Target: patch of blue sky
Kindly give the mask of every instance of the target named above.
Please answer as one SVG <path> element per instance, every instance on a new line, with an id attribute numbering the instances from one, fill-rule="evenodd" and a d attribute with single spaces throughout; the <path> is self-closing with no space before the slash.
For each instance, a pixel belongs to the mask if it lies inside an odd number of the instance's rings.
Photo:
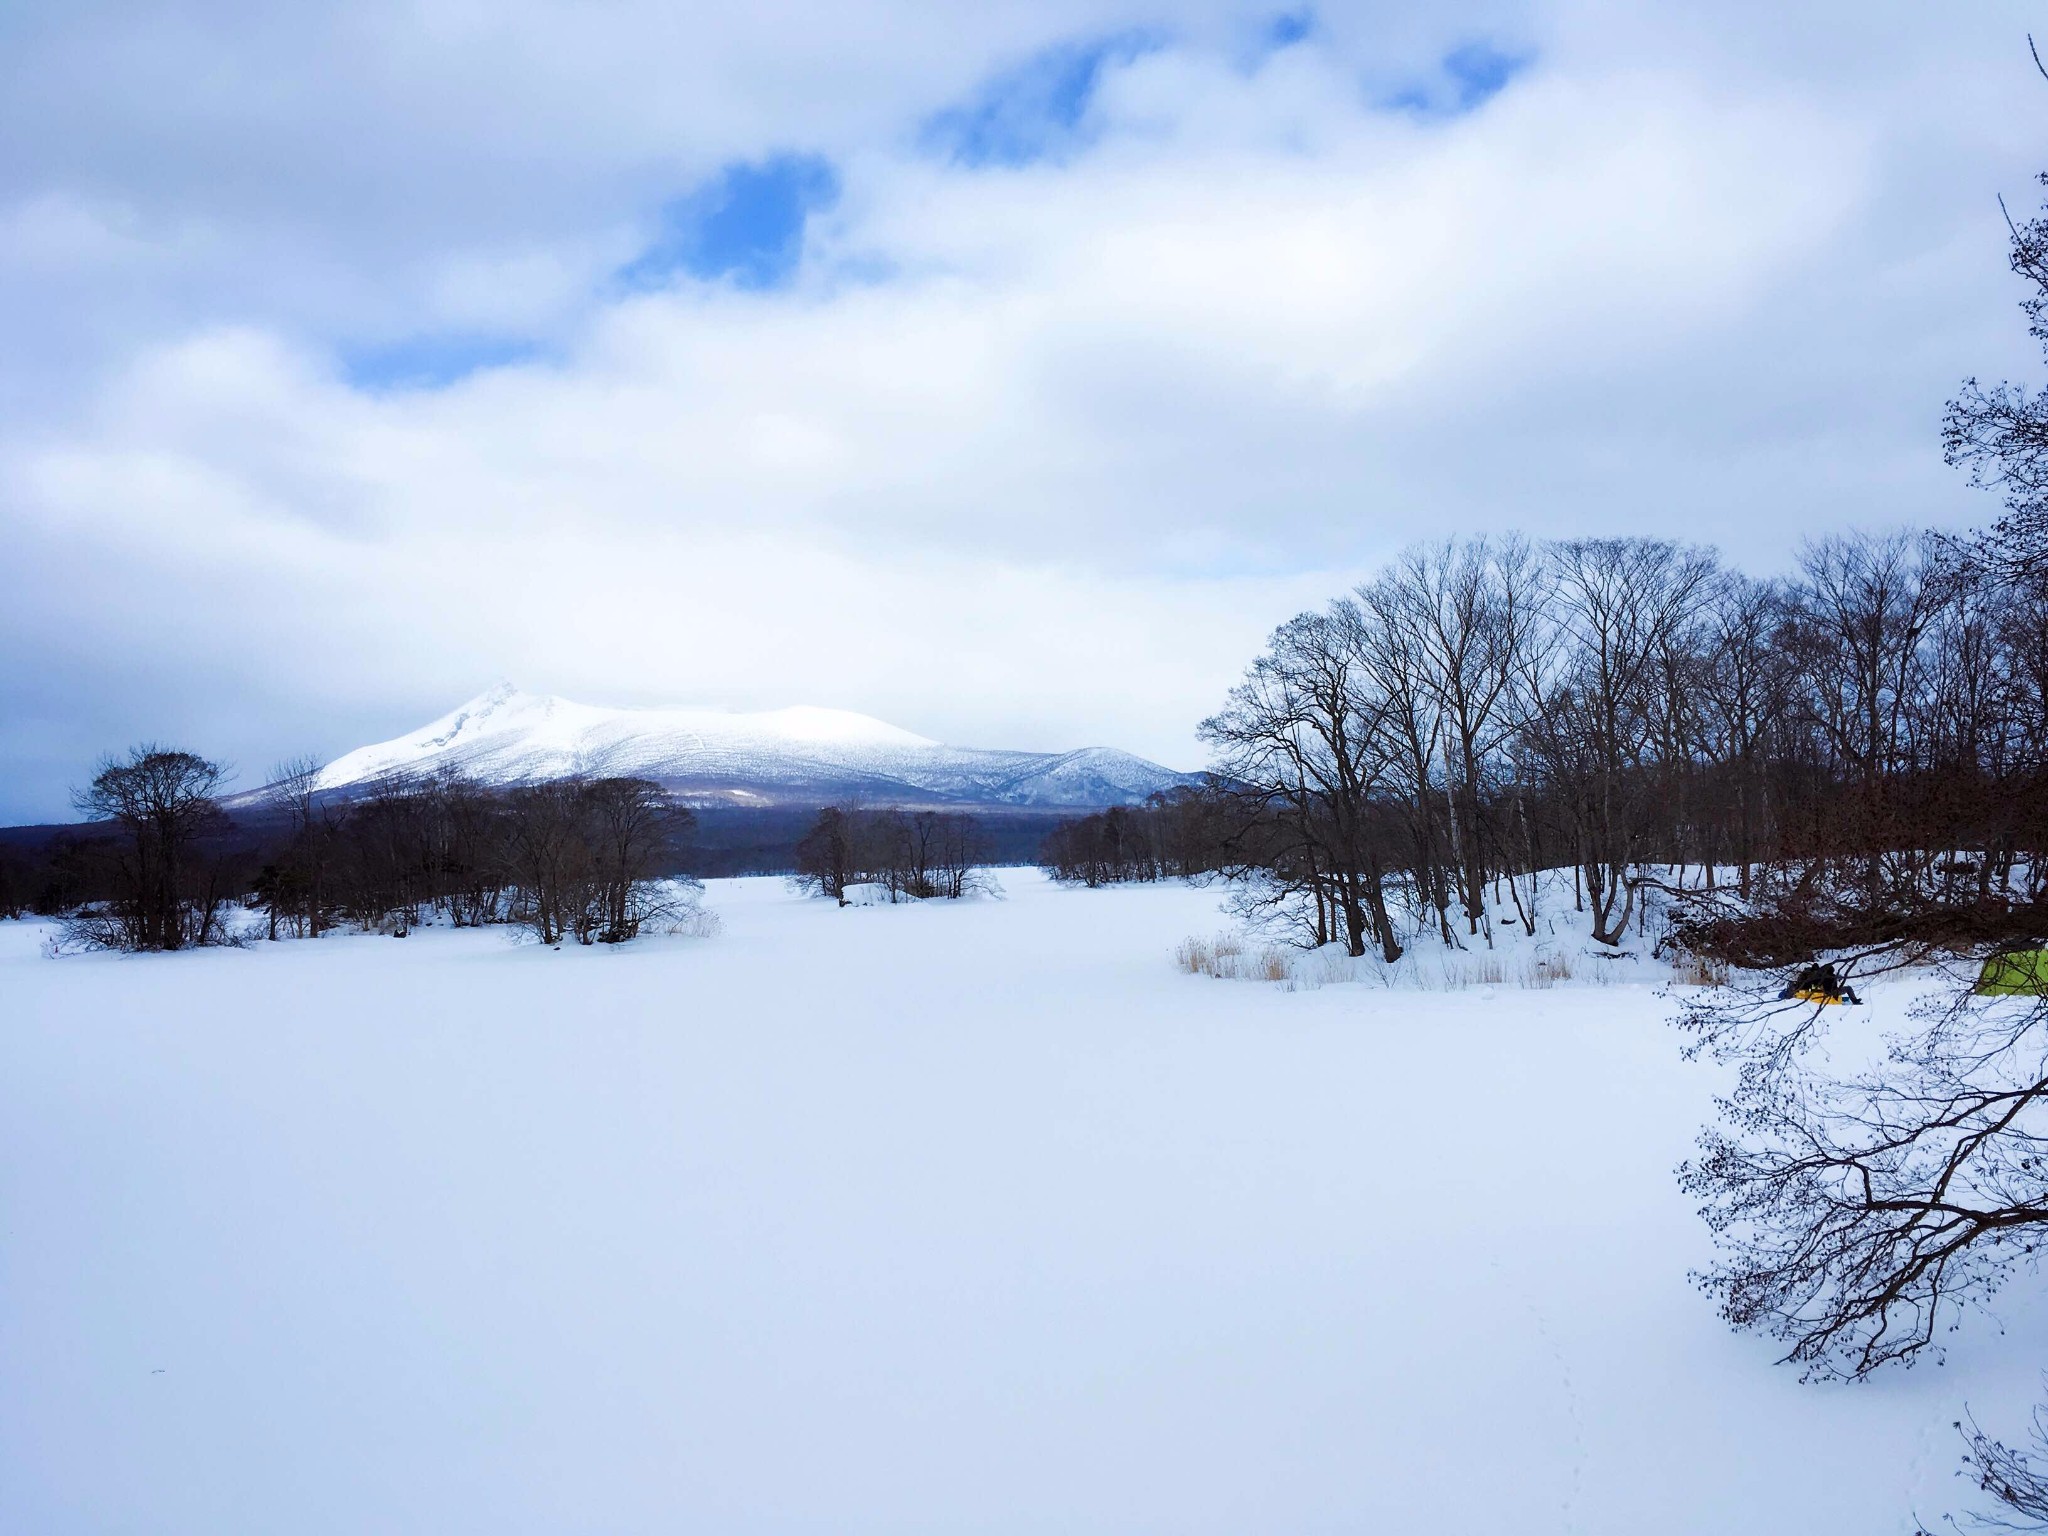
<path id="1" fill-rule="evenodd" d="M 541 344 L 529 338 L 452 332 L 422 334 L 393 343 L 343 348 L 339 354 L 343 377 L 353 389 L 374 393 L 445 388 L 479 372 L 532 362 L 545 354 Z"/>
<path id="2" fill-rule="evenodd" d="M 1441 57 L 1436 79 L 1409 84 L 1386 99 L 1387 107 L 1423 117 L 1448 119 L 1475 111 L 1498 94 L 1533 62 L 1533 52 L 1510 53 L 1482 40 L 1461 44 Z"/>
<path id="3" fill-rule="evenodd" d="M 1455 87 L 1454 107 L 1460 112 L 1473 110 L 1497 94 L 1531 62 L 1531 55 L 1506 53 L 1482 41 L 1462 45 L 1445 55 L 1441 65 Z"/>
<path id="4" fill-rule="evenodd" d="M 835 204 L 840 192 L 839 176 L 829 161 L 817 155 L 781 154 L 760 161 L 729 164 L 707 183 L 663 207 L 659 234 L 651 246 L 616 275 L 630 289 L 658 288 L 679 274 L 705 281 L 727 281 L 743 289 L 762 290 L 786 286 L 800 267 L 809 217 Z"/>
<path id="5" fill-rule="evenodd" d="M 1315 31 L 1316 19 L 1313 9 L 1304 8 L 1297 10 L 1275 14 L 1266 21 L 1261 34 L 1261 41 L 1267 51 L 1277 51 L 1291 47 L 1307 39 Z"/>
<path id="6" fill-rule="evenodd" d="M 1150 32 L 1127 32 L 1089 42 L 1058 45 L 990 78 L 969 101 L 937 112 L 925 122 L 919 136 L 924 148 L 966 167 L 1015 167 L 1061 156 L 1082 142 L 1084 121 L 1106 67 L 1129 62 L 1164 45 L 1165 38 Z"/>

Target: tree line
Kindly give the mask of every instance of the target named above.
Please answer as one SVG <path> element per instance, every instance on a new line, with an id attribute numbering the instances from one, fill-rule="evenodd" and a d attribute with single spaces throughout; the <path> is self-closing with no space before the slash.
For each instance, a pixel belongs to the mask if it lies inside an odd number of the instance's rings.
<path id="1" fill-rule="evenodd" d="M 1093 887 L 1117 883 L 1193 878 L 1222 869 L 1237 828 L 1235 809 L 1214 790 L 1183 786 L 1150 795 L 1142 805 L 1114 807 L 1057 823 L 1041 841 L 1039 865 L 1057 881 Z"/>
<path id="2" fill-rule="evenodd" d="M 102 761 L 89 785 L 72 797 L 87 825 L 48 840 L 31 862 L 0 852 L 0 917 L 32 912 L 64 918 L 66 942 L 81 947 L 164 951 L 240 940 L 227 919 L 237 904 L 256 910 L 268 939 L 314 937 L 338 927 L 403 934 L 431 916 L 457 927 L 516 924 L 548 943 L 623 943 L 653 924 L 694 915 L 699 882 L 682 875 L 680 860 L 696 817 L 657 783 L 634 776 L 587 775 L 498 788 L 454 772 L 394 776 L 340 793 L 320 789 L 318 762 L 305 758 L 279 766 L 260 795 L 240 801 L 234 817 L 221 804 L 227 769 L 194 753 L 147 743 Z M 978 818 L 961 812 L 849 805 L 821 809 L 782 863 L 801 887 L 846 904 L 854 887 L 872 886 L 888 900 L 960 899 L 981 889 L 992 846 Z"/>
<path id="3" fill-rule="evenodd" d="M 1921 533 L 1848 533 L 1806 544 L 1791 575 L 1764 580 L 1730 568 L 1712 549 L 1641 537 L 1532 542 L 1518 537 L 1448 539 L 1410 549 L 1356 590 L 1280 626 L 1200 734 L 1213 751 L 1209 787 L 1166 803 L 1067 822 L 1046 839 L 1041 862 L 1059 878 L 1091 883 L 1220 868 L 1234 880 L 1241 908 L 1315 943 L 1396 959 L 1419 930 L 1454 945 L 1491 945 L 1498 914 L 1534 933 L 1546 895 L 1539 871 L 1567 870 L 1596 942 L 1620 944 L 1653 887 L 1726 891 L 1744 924 L 1701 925 L 1700 939 L 1766 964 L 1905 922 L 1970 922 L 1994 931 L 2030 922 L 2048 872 L 2036 854 L 2048 839 L 2048 614 L 2039 591 L 1986 544 Z"/>
<path id="4" fill-rule="evenodd" d="M 693 819 L 659 784 L 631 776 L 580 776 L 497 789 L 455 773 L 394 777 L 344 796 L 319 790 L 317 765 L 307 759 L 281 767 L 254 807 L 250 826 L 238 827 L 220 804 L 224 767 L 192 753 L 150 744 L 105 761 L 73 802 L 91 826 L 53 850 L 43 891 L 66 918 L 66 938 L 84 947 L 169 951 L 238 939 L 225 922 L 230 904 L 243 899 L 263 914 L 267 938 L 310 937 L 343 926 L 402 935 L 432 915 L 457 926 L 518 925 L 549 945 L 624 942 L 666 919 L 686 916 L 695 884 L 674 875 L 674 846 Z"/>

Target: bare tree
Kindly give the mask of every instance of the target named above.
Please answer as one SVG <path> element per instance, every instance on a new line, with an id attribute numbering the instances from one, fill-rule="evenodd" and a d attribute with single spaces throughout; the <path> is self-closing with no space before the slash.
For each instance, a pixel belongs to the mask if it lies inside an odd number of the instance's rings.
<path id="1" fill-rule="evenodd" d="M 1842 852 L 1855 856 L 1863 873 L 1865 900 L 1878 901 L 1886 890 L 1885 854 L 1899 843 L 1891 790 L 1908 770 L 1924 765 L 1915 738 L 1925 694 L 1926 640 L 1940 610 L 1940 587 L 1930 579 L 1919 541 L 1906 536 L 1850 535 L 1814 541 L 1801 552 L 1802 588 L 1793 631 L 1802 646 L 1803 697 L 1816 730 L 1848 781 L 1854 815 L 1841 824 Z"/>
<path id="2" fill-rule="evenodd" d="M 169 950 L 222 941 L 221 911 L 229 893 L 219 861 L 201 858 L 202 842 L 228 825 L 216 795 L 227 775 L 224 767 L 188 752 L 147 744 L 133 748 L 124 758 L 105 758 L 89 785 L 73 794 L 74 806 L 89 820 L 113 823 L 122 835 L 112 868 L 113 898 L 73 926 L 73 936 L 83 943 L 136 950 Z"/>
<path id="3" fill-rule="evenodd" d="M 636 777 L 609 777 L 582 785 L 581 809 L 589 840 L 592 889 L 586 918 L 578 925 L 579 937 L 586 931 L 598 942 L 617 943 L 634 938 L 658 908 L 652 892 L 652 878 L 691 815 L 654 782 Z"/>
<path id="4" fill-rule="evenodd" d="M 1736 867 L 1740 896 L 1750 896 L 1752 872 L 1768 834 L 1767 818 L 1770 797 L 1766 763 L 1776 729 L 1786 715 L 1792 678 L 1782 637 L 1789 617 L 1785 595 L 1776 585 L 1731 573 L 1714 588 L 1707 618 L 1706 653 L 1699 677 L 1700 752 L 1718 779 L 1723 840 L 1707 852 L 1706 871 L 1724 858 Z"/>
<path id="5" fill-rule="evenodd" d="M 1787 1359 L 1814 1375 L 1857 1376 L 1928 1351 L 1962 1302 L 1989 1295 L 2020 1265 L 2031 1264 L 2048 1230 L 2048 1000 L 1976 997 L 1966 981 L 1922 1006 L 1918 1025 L 1859 1068 L 1843 1071 L 1814 1053 L 1836 1011 L 1774 1000 L 1772 989 L 1756 987 L 1695 1001 L 1686 1020 L 1707 1048 L 1742 1065 L 1737 1086 L 1681 1175 L 1721 1242 L 1723 1261 L 1700 1278 L 1732 1325 L 1768 1332 L 1788 1345 Z M 1925 946 L 1900 946 L 1861 955 L 1863 973 L 1927 958 Z"/>
<path id="6" fill-rule="evenodd" d="M 847 888 L 859 880 L 854 843 L 854 818 L 858 813 L 851 807 L 834 806 L 821 809 L 808 832 L 795 848 L 796 881 L 808 889 L 845 906 Z"/>
<path id="7" fill-rule="evenodd" d="M 882 886 L 891 900 L 960 899 L 977 888 L 975 868 L 985 854 L 979 825 L 971 815 L 933 810 L 840 806 L 823 808 L 795 850 L 796 885 L 847 905 L 849 888 L 862 883 Z"/>
<path id="8" fill-rule="evenodd" d="M 1616 945 L 1624 940 L 1637 891 L 1629 871 L 1640 855 L 1650 783 L 1645 773 L 1662 680 L 1659 665 L 1673 632 L 1692 612 L 1717 569 L 1712 555 L 1659 539 L 1572 540 L 1551 547 L 1549 557 L 1569 659 L 1567 686 L 1553 698 L 1544 734 L 1552 746 L 1552 765 L 1579 827 L 1579 857 L 1595 941 Z"/>
<path id="9" fill-rule="evenodd" d="M 1966 1443 L 1961 1468 L 1998 1507 L 1992 1511 L 1968 1513 L 1959 1521 L 1952 1517 L 1945 1522 L 1955 1529 L 2014 1532 L 2048 1532 L 2048 1408 L 2035 1408 L 2024 1447 L 2010 1446 L 1987 1432 L 1968 1414 L 1954 1425 Z M 1915 1536 L 1930 1536 L 1924 1529 Z"/>
<path id="10" fill-rule="evenodd" d="M 507 847 L 507 813 L 504 796 L 456 772 L 446 772 L 435 781 L 441 850 L 439 897 L 455 926 L 482 926 L 503 920 L 505 896 L 510 877 Z"/>
<path id="11" fill-rule="evenodd" d="M 1483 538 L 1419 546 L 1404 553 L 1383 578 L 1359 590 L 1361 599 L 1380 615 L 1383 630 L 1406 638 L 1388 646 L 1388 662 L 1414 674 L 1412 686 L 1428 700 L 1433 721 L 1430 731 L 1409 730 L 1411 755 L 1429 738 L 1437 749 L 1421 760 L 1441 759 L 1444 820 L 1468 935 L 1492 939 L 1485 885 L 1489 869 L 1506 861 L 1504 840 L 1491 824 L 1489 769 L 1521 722 L 1522 680 L 1544 665 L 1550 641 L 1533 552 L 1525 540 L 1512 536 L 1496 544 Z"/>
<path id="12" fill-rule="evenodd" d="M 578 932 L 590 907 L 594 877 L 592 853 L 582 834 L 583 786 L 576 780 L 564 779 L 520 786 L 508 794 L 508 861 L 518 893 L 513 912 L 543 944 L 556 945 Z"/>
<path id="13" fill-rule="evenodd" d="M 268 917 L 268 938 L 278 940 L 282 924 L 295 932 L 317 937 L 327 925 L 332 894 L 330 876 L 337 831 L 337 814 L 319 791 L 320 763 L 315 757 L 301 756 L 277 765 L 262 795 L 266 807 L 285 820 L 285 841 L 274 857 L 259 873 L 256 894 Z"/>
<path id="14" fill-rule="evenodd" d="M 987 856 L 978 821 L 964 812 L 920 812 L 926 876 L 933 898 L 958 900 L 987 885 L 976 872 Z"/>
<path id="15" fill-rule="evenodd" d="M 2048 388 L 2033 389 L 2010 383 L 1983 385 L 1972 376 L 1948 405 L 1942 433 L 1948 463 L 1968 470 L 1974 484 L 2003 494 L 2007 511 L 1985 542 L 1984 554 L 2009 576 L 2036 586 L 2048 582 Z M 2010 225 L 2009 265 L 2028 287 L 2022 302 L 2029 333 L 2048 355 L 2048 207 L 2031 218 Z M 2048 187 L 2048 173 L 2037 179 Z"/>
<path id="16" fill-rule="evenodd" d="M 1412 908 L 1419 920 L 1433 920 L 1445 944 L 1455 943 L 1448 914 L 1453 885 L 1452 854 L 1458 840 L 1447 776 L 1439 773 L 1439 755 L 1444 746 L 1446 722 L 1428 678 L 1427 619 L 1416 611 L 1428 599 L 1397 579 L 1399 571 L 1358 589 L 1356 605 L 1339 605 L 1361 668 L 1361 681 L 1374 701 L 1367 717 L 1374 723 L 1385 778 L 1384 797 L 1402 804 L 1409 834 L 1405 860 L 1411 878 Z"/>
<path id="17" fill-rule="evenodd" d="M 1321 938 L 1337 938 L 1356 956 L 1373 944 L 1390 963 L 1404 952 L 1387 904 L 1385 859 L 1375 803 L 1388 772 L 1385 696 L 1376 693 L 1358 644 L 1362 620 L 1356 605 L 1342 600 L 1323 613 L 1304 613 L 1280 628 L 1219 713 L 1201 724 L 1201 734 L 1216 752 L 1216 772 L 1258 796 L 1287 835 L 1288 846 L 1256 874 L 1247 892 L 1254 903 L 1271 896 L 1282 911 L 1292 908 L 1287 891 L 1299 888 L 1311 910 L 1292 914 Z"/>

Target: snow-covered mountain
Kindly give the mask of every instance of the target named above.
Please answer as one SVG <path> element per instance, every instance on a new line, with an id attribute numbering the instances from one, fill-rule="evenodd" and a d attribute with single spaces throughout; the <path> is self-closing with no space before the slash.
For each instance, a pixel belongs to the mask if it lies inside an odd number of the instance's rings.
<path id="1" fill-rule="evenodd" d="M 880 801 L 1079 807 L 1138 802 L 1152 792 L 1197 780 L 1125 752 L 1098 747 L 1056 754 L 949 747 L 862 714 L 810 706 L 749 714 L 701 710 L 601 708 L 499 686 L 406 737 L 356 749 L 326 766 L 319 779 L 322 789 L 343 790 L 394 775 L 456 769 L 496 785 L 585 773 L 631 774 L 656 779 L 694 801 L 732 805 L 817 804 L 850 796 Z"/>

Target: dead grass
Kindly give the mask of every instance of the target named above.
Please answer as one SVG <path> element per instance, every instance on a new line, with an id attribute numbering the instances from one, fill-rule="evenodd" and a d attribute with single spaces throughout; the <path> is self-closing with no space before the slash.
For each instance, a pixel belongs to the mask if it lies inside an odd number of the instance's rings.
<path id="1" fill-rule="evenodd" d="M 1673 958 L 1672 965 L 1675 982 L 1680 985 L 1700 987 L 1718 987 L 1727 985 L 1729 978 L 1729 962 L 1725 959 L 1681 949 Z"/>
<path id="2" fill-rule="evenodd" d="M 1242 935 L 1225 933 L 1209 938 L 1192 937 L 1181 942 L 1175 952 L 1176 967 L 1186 973 L 1228 980 L 1258 980 L 1291 984 L 1295 979 L 1292 958 L 1286 950 L 1272 945 L 1249 946 Z"/>
<path id="3" fill-rule="evenodd" d="M 1506 987 L 1544 991 L 1562 985 L 1611 986 L 1642 979 L 1632 970 L 1585 964 L 1586 957 L 1565 949 L 1489 951 L 1449 950 L 1416 946 L 1391 965 L 1372 953 L 1354 959 L 1336 944 L 1310 950 L 1263 941 L 1241 932 L 1223 932 L 1213 936 L 1185 938 L 1174 950 L 1174 965 L 1184 973 L 1226 980 L 1259 981 L 1280 985 L 1289 991 L 1310 991 L 1334 984 L 1374 982 L 1391 989 L 1439 993 Z M 1726 968 L 1703 963 L 1681 973 L 1680 979 L 1700 985 L 1725 984 Z"/>

